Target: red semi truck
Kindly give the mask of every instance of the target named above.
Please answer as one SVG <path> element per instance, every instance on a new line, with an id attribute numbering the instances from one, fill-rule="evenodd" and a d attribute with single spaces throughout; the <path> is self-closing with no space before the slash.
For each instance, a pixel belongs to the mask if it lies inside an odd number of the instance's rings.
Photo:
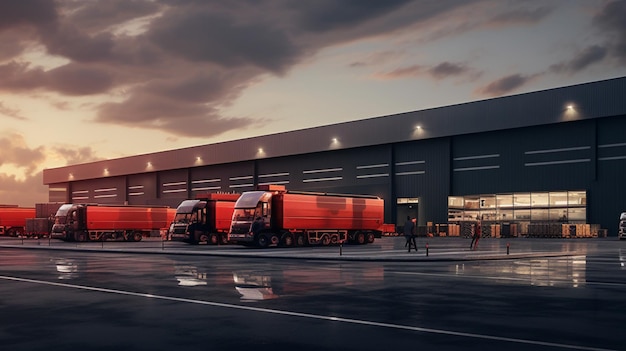
<path id="1" fill-rule="evenodd" d="M 214 193 L 197 195 L 195 200 L 185 200 L 178 207 L 176 211 L 176 215 L 169 231 L 171 240 L 183 241 L 192 244 L 206 243 L 214 245 L 219 244 L 226 244 L 228 241 L 228 232 L 230 228 L 231 221 L 234 205 L 241 194 Z"/>
<path id="2" fill-rule="evenodd" d="M 288 191 L 282 186 L 269 185 L 260 187 L 258 191 L 244 192 L 236 202 L 228 241 L 244 245 L 255 245 L 260 247 L 275 246 L 329 245 L 343 242 L 362 244 L 374 241 L 375 236 L 380 234 L 384 219 L 384 200 L 376 196 L 297 192 Z M 259 217 L 262 221 L 261 225 L 253 224 Z"/>
<path id="3" fill-rule="evenodd" d="M 67 241 L 94 241 L 111 240 L 140 241 L 142 238 L 169 226 L 173 210 L 166 207 L 120 206 L 81 204 L 64 204 L 58 210 L 55 217 L 55 222 L 52 229 L 51 237 Z"/>
<path id="4" fill-rule="evenodd" d="M 27 218 L 31 218 L 35 216 L 35 208 L 23 208 L 16 205 L 0 205 L 0 235 L 15 236 L 19 236 L 23 234 L 25 230 L 26 220 Z"/>

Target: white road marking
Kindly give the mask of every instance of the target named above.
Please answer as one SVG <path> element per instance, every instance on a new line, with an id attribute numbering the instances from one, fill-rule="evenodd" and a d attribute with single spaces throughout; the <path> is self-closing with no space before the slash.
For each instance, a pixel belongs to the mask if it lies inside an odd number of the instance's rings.
<path id="1" fill-rule="evenodd" d="M 5 280 L 83 290 L 122 295 L 164 300 L 233 309 L 289 316 L 354 324 L 428 333 L 497 341 L 560 348 L 567 349 L 593 351 L 616 351 L 616 350 L 584 346 L 557 343 L 534 340 L 504 337 L 489 335 L 419 327 L 347 318 L 332 316 L 328 316 L 304 313 L 247 306 L 175 297 L 142 293 L 112 289 L 70 284 L 15 277 L 0 275 L 0 279 Z"/>

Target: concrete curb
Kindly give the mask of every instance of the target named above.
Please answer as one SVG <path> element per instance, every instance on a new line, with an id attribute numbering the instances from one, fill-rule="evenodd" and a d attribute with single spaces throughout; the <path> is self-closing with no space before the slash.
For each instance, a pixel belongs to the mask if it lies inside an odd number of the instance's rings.
<path id="1" fill-rule="evenodd" d="M 304 255 L 300 252 L 280 252 L 272 253 L 270 249 L 260 250 L 245 250 L 221 251 L 216 250 L 210 251 L 192 251 L 173 249 L 168 250 L 144 249 L 118 249 L 96 248 L 62 247 L 19 245 L 0 245 L 0 248 L 40 250 L 113 253 L 136 254 L 193 256 L 204 257 L 221 257 L 267 259 L 315 260 L 324 261 L 355 261 L 378 262 L 438 262 L 471 261 L 503 260 L 533 258 L 543 258 L 566 257 L 582 255 L 587 253 L 579 251 L 555 252 L 522 252 L 507 254 L 496 251 L 481 251 L 463 255 L 453 255 L 449 253 L 440 253 L 428 255 L 421 253 L 410 254 L 404 251 L 382 256 L 371 256 L 344 254 L 346 255 L 318 253 Z"/>

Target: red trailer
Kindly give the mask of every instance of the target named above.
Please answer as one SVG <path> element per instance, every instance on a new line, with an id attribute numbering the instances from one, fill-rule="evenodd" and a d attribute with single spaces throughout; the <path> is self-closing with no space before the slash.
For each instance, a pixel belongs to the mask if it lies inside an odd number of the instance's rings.
<path id="1" fill-rule="evenodd" d="M 23 208 L 16 205 L 0 205 L 0 235 L 19 236 L 24 233 L 26 224 L 26 219 L 35 217 L 35 208 Z"/>
<path id="2" fill-rule="evenodd" d="M 211 193 L 197 195 L 195 200 L 185 200 L 178 207 L 176 211 L 176 215 L 169 232 L 171 240 L 175 240 L 187 242 L 193 244 L 205 243 L 215 245 L 220 243 L 225 245 L 228 241 L 228 232 L 230 228 L 232 215 L 235 203 L 241 194 L 230 193 Z"/>
<path id="3" fill-rule="evenodd" d="M 322 193 L 288 192 L 281 186 L 269 185 L 258 191 L 244 192 L 235 205 L 229 237 L 230 241 L 245 245 L 254 244 L 260 247 L 275 245 L 292 246 L 340 243 L 346 242 L 361 244 L 374 241 L 375 236 L 380 234 L 384 219 L 384 200 L 378 197 L 365 195 L 353 195 Z"/>
<path id="4" fill-rule="evenodd" d="M 168 207 L 134 206 L 117 206 L 82 204 L 64 204 L 59 209 L 55 217 L 55 223 L 52 230 L 51 237 L 69 241 L 91 241 L 114 240 L 139 241 L 145 236 L 149 236 L 154 232 L 158 233 L 169 225 Z"/>

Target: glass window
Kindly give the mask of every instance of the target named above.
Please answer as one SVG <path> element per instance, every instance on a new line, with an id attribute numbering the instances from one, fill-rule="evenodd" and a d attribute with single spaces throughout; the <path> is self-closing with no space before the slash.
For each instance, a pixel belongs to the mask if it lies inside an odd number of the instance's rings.
<path id="1" fill-rule="evenodd" d="M 480 218 L 480 211 L 476 210 L 466 210 L 465 213 L 464 220 L 469 221 L 476 220 Z"/>
<path id="2" fill-rule="evenodd" d="M 586 192 L 584 191 L 569 191 L 568 194 L 568 205 L 571 206 L 582 206 L 586 205 Z"/>
<path id="3" fill-rule="evenodd" d="M 550 192 L 549 195 L 549 199 L 550 207 L 564 207 L 568 205 L 568 193 L 566 192 Z"/>
<path id="4" fill-rule="evenodd" d="M 567 208 L 551 208 L 550 207 L 549 212 L 550 221 L 555 221 L 564 223 L 568 222 Z"/>
<path id="5" fill-rule="evenodd" d="M 513 214 L 513 210 L 499 210 L 498 213 L 498 220 L 505 221 L 511 221 L 514 219 Z"/>
<path id="6" fill-rule="evenodd" d="M 481 196 L 480 199 L 480 208 L 496 208 L 496 197 L 494 196 Z"/>
<path id="7" fill-rule="evenodd" d="M 464 204 L 464 198 L 462 197 L 448 197 L 448 207 L 453 208 L 463 208 Z"/>
<path id="8" fill-rule="evenodd" d="M 462 210 L 454 209 L 449 209 L 448 214 L 448 221 L 462 221 L 463 219 L 463 212 Z"/>
<path id="9" fill-rule="evenodd" d="M 518 193 L 513 195 L 514 207 L 519 208 L 530 207 L 530 193 Z"/>
<path id="10" fill-rule="evenodd" d="M 586 209 L 584 208 L 569 208 L 568 211 L 568 219 L 570 223 L 575 222 L 586 223 Z"/>
<path id="11" fill-rule="evenodd" d="M 467 209 L 479 209 L 479 202 L 480 198 L 478 197 L 465 197 L 464 208 Z"/>
<path id="12" fill-rule="evenodd" d="M 545 207 L 549 206 L 549 193 L 531 193 L 531 206 L 534 207 Z"/>
<path id="13" fill-rule="evenodd" d="M 509 208 L 513 207 L 513 195 L 511 194 L 499 194 L 501 195 L 496 195 L 496 197 L 497 207 L 502 208 Z"/>
<path id="14" fill-rule="evenodd" d="M 531 215 L 530 210 L 515 210 L 514 212 L 514 216 L 515 220 L 522 221 L 527 221 L 531 219 Z"/>
<path id="15" fill-rule="evenodd" d="M 548 221 L 549 219 L 549 210 L 547 209 L 532 209 L 531 212 L 531 220 L 534 221 Z"/>

